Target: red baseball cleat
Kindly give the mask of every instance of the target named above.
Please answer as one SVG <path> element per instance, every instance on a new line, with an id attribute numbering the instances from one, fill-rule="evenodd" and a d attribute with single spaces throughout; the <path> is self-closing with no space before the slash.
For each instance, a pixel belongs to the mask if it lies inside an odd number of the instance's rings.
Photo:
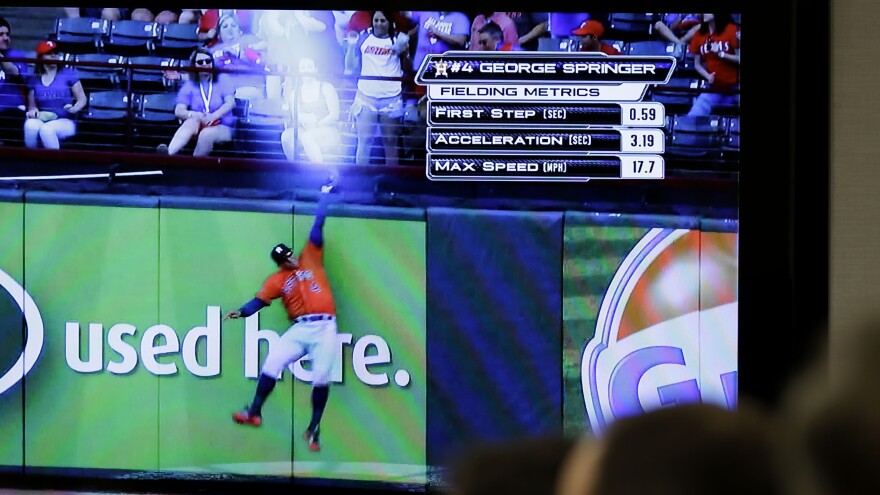
<path id="1" fill-rule="evenodd" d="M 232 414 L 232 418 L 235 423 L 240 424 L 246 424 L 257 427 L 261 426 L 261 416 L 251 416 L 247 408 L 246 407 L 243 411 L 239 411 Z"/>
<path id="2" fill-rule="evenodd" d="M 313 431 L 307 429 L 303 436 L 304 440 L 306 440 L 309 448 L 312 452 L 316 452 L 320 451 L 319 436 L 318 428 Z"/>

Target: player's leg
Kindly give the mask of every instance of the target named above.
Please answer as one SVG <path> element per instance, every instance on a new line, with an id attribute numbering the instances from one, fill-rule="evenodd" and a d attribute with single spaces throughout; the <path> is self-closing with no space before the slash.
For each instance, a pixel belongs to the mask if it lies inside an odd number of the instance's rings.
<path id="1" fill-rule="evenodd" d="M 292 337 L 292 333 L 289 329 L 279 340 L 275 346 L 271 347 L 262 367 L 254 397 L 250 405 L 243 411 L 233 414 L 233 420 L 239 423 L 247 423 L 257 426 L 261 423 L 262 407 L 266 400 L 273 390 L 277 381 L 281 377 L 283 370 L 289 363 L 297 360 L 305 354 L 305 347 Z"/>
<path id="2" fill-rule="evenodd" d="M 305 436 L 311 450 L 316 451 L 320 449 L 318 441 L 319 426 L 329 397 L 329 387 L 336 358 L 337 330 L 335 321 L 323 321 L 316 324 L 321 326 L 310 346 L 310 354 L 312 358 L 312 392 L 311 396 L 312 416 Z"/>

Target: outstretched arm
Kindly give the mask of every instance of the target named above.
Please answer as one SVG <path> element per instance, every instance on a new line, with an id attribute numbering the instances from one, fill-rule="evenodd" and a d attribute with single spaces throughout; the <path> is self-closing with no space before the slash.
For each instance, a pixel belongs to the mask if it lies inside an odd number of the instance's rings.
<path id="1" fill-rule="evenodd" d="M 254 298 L 236 311 L 231 311 L 225 315 L 224 320 L 229 319 L 234 319 L 242 317 L 245 318 L 255 313 L 264 307 L 269 306 L 266 303 L 258 298 Z"/>
<path id="2" fill-rule="evenodd" d="M 316 209 L 314 222 L 310 234 L 309 239 L 311 243 L 318 247 L 323 246 L 323 237 L 322 232 L 327 210 L 329 193 L 333 186 L 331 181 L 331 184 L 323 186 Z"/>

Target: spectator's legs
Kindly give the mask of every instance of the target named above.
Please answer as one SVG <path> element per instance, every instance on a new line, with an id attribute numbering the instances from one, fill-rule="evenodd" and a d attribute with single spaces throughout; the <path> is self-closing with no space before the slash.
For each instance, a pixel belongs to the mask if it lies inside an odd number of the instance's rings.
<path id="1" fill-rule="evenodd" d="M 398 165 L 399 161 L 399 156 L 398 139 L 400 128 L 402 124 L 400 117 L 392 117 L 380 116 L 379 118 L 385 155 L 386 165 Z"/>
<path id="2" fill-rule="evenodd" d="M 232 141 L 232 133 L 230 127 L 223 125 L 219 125 L 211 127 L 206 127 L 199 132 L 196 146 L 194 151 L 193 156 L 206 156 L 211 153 L 216 143 L 227 142 Z"/>
<path id="3" fill-rule="evenodd" d="M 301 131 L 300 140 L 309 161 L 315 163 L 323 163 L 323 156 L 319 142 L 319 133 L 314 130 Z"/>
<path id="4" fill-rule="evenodd" d="M 24 125 L 24 138 L 25 146 L 29 148 L 34 148 L 38 147 L 38 138 L 43 122 L 38 119 L 34 119 L 28 118 Z"/>
<path id="5" fill-rule="evenodd" d="M 702 93 L 696 97 L 693 105 L 691 109 L 688 113 L 689 116 L 703 116 L 712 115 L 716 106 L 725 105 L 738 105 L 738 99 L 739 95 L 728 95 L 717 93 Z"/>
<path id="6" fill-rule="evenodd" d="M 80 12 L 80 8 L 63 8 L 65 15 L 69 18 L 77 18 L 81 17 Z"/>
<path id="7" fill-rule="evenodd" d="M 712 107 L 720 95 L 716 93 L 700 93 L 695 99 L 691 109 L 690 110 L 687 115 L 690 116 L 706 116 L 711 114 Z"/>
<path id="8" fill-rule="evenodd" d="M 367 165 L 370 163 L 372 143 L 378 118 L 378 113 L 364 106 L 356 116 L 357 140 L 356 163 L 360 165 Z"/>
<path id="9" fill-rule="evenodd" d="M 171 155 L 175 155 L 198 133 L 199 127 L 199 120 L 196 118 L 189 118 L 179 128 L 174 135 L 168 147 L 168 153 Z"/>
<path id="10" fill-rule="evenodd" d="M 296 144 L 294 140 L 295 131 L 293 127 L 291 127 L 282 132 L 281 138 L 281 142 L 284 153 L 288 161 L 294 161 L 295 155 L 295 148 Z"/>
<path id="11" fill-rule="evenodd" d="M 60 149 L 60 141 L 70 137 L 74 135 L 76 130 L 76 125 L 71 119 L 61 118 L 44 123 L 39 130 L 40 139 L 45 149 Z"/>

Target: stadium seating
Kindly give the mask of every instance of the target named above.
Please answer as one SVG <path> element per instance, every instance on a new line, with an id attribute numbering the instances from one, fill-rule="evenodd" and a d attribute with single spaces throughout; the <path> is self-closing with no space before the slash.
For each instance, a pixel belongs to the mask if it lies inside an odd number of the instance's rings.
<path id="1" fill-rule="evenodd" d="M 128 56 L 144 56 L 152 54 L 153 44 L 156 37 L 157 26 L 155 23 L 144 21 L 120 20 L 111 22 L 108 32 L 104 37 L 102 43 L 102 50 L 106 53 Z"/>
<path id="2" fill-rule="evenodd" d="M 285 128 L 289 116 L 283 107 L 283 101 L 268 99 L 258 99 L 250 100 L 245 116 L 239 119 L 236 126 L 235 141 L 235 149 L 241 154 L 253 157 L 283 159 L 284 155 L 281 145 L 281 135 Z"/>
<path id="3" fill-rule="evenodd" d="M 636 41 L 628 43 L 626 54 L 634 56 L 672 56 L 678 59 L 682 59 L 684 51 L 681 46 L 675 43 L 656 40 L 647 40 L 643 41 Z"/>
<path id="4" fill-rule="evenodd" d="M 160 93 L 138 94 L 135 98 L 135 106 L 136 110 L 133 121 L 133 143 L 135 147 L 152 151 L 159 143 L 168 143 L 180 124 L 179 119 L 175 116 L 174 111 L 176 104 L 176 94 L 171 92 Z"/>
<path id="5" fill-rule="evenodd" d="M 102 37 L 107 29 L 107 21 L 93 18 L 60 18 L 56 21 L 55 30 L 52 37 L 58 45 L 58 50 L 64 53 L 75 54 L 96 53 L 100 51 Z"/>
<path id="6" fill-rule="evenodd" d="M 656 14 L 648 13 L 615 13 L 610 15 L 608 23 L 609 32 L 606 32 L 606 36 L 618 38 L 626 41 L 642 39 L 649 39 L 653 36 L 654 25 L 657 20 Z"/>
<path id="7" fill-rule="evenodd" d="M 197 25 L 172 23 L 160 26 L 157 38 L 154 42 L 154 53 L 156 56 L 167 57 L 182 60 L 188 59 L 194 49 L 201 44 L 198 38 Z"/>
<path id="8" fill-rule="evenodd" d="M 109 91 L 94 91 L 88 94 L 88 106 L 81 114 L 77 127 L 77 133 L 69 142 L 70 147 L 74 148 L 95 149 L 119 149 L 124 147 L 128 133 L 128 121 L 130 106 L 128 94 L 120 90 L 113 90 Z"/>
<path id="9" fill-rule="evenodd" d="M 138 68 L 132 67 L 130 69 L 131 73 L 130 77 L 131 87 L 131 91 L 137 93 L 160 92 L 175 90 L 176 86 L 175 82 L 166 78 L 163 73 L 164 71 L 158 67 L 165 67 L 170 68 L 174 66 L 175 59 L 157 56 L 138 56 L 136 57 L 130 57 L 127 61 L 129 65 L 147 65 L 157 67 L 157 69 Z"/>
<path id="10" fill-rule="evenodd" d="M 82 65 L 76 65 L 76 74 L 86 92 L 102 90 L 118 89 L 120 86 L 120 80 L 123 76 L 124 72 L 119 56 L 110 54 L 92 53 L 79 54 L 74 56 L 74 61 L 86 63 L 93 62 L 108 64 L 116 64 L 120 66 L 116 67 L 105 67 Z"/>
<path id="11" fill-rule="evenodd" d="M 650 100 L 664 104 L 668 115 L 680 113 L 685 113 L 691 108 L 696 93 L 700 86 L 700 80 L 692 78 L 685 78 L 674 75 L 667 84 L 654 86 L 650 91 Z"/>

